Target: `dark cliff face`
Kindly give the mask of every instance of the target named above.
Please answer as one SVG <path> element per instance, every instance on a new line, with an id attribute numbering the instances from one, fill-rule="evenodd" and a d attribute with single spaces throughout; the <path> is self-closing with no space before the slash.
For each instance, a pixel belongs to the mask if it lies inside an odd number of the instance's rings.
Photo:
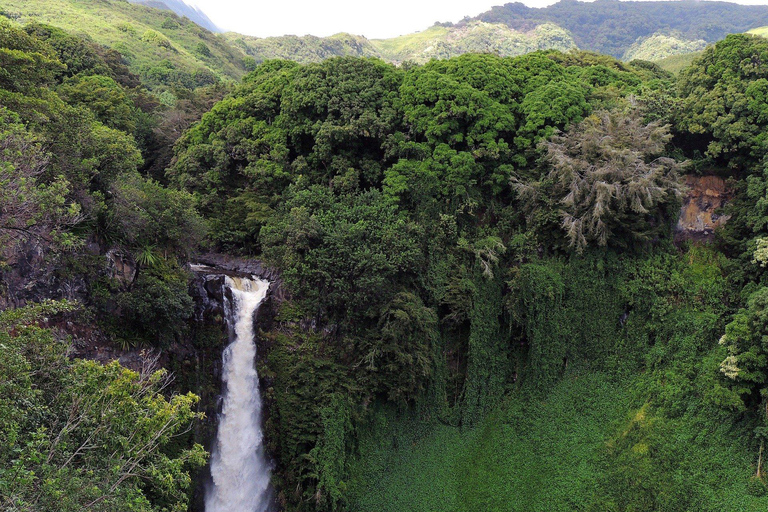
<path id="1" fill-rule="evenodd" d="M 202 274 L 209 273 L 216 273 L 235 276 L 255 276 L 267 280 L 271 282 L 269 293 L 270 296 L 275 296 L 281 301 L 285 299 L 285 294 L 279 274 L 276 269 L 266 266 L 259 260 L 239 258 L 219 253 L 209 253 L 195 256 L 193 265 L 208 267 L 208 270 L 201 268 L 198 272 Z"/>
<path id="2" fill-rule="evenodd" d="M 3 264 L 0 268 L 0 310 L 21 307 L 28 303 L 51 299 L 57 300 L 64 299 L 81 302 L 86 301 L 88 290 L 87 282 L 83 276 L 62 272 L 61 255 L 53 256 L 49 250 L 48 242 L 32 238 L 2 250 Z M 91 243 L 86 245 L 83 257 L 93 257 L 99 254 L 98 245 Z"/>

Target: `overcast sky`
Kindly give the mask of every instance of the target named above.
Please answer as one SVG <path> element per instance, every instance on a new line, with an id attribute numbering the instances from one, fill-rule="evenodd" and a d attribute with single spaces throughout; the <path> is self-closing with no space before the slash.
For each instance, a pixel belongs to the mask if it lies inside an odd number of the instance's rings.
<path id="1" fill-rule="evenodd" d="M 260 37 L 277 36 L 286 34 L 327 36 L 340 32 L 348 32 L 372 38 L 388 38 L 425 29 L 436 21 L 458 21 L 467 16 L 475 16 L 495 5 L 504 4 L 505 0 L 377 0 L 373 2 L 365 0 L 184 0 L 189 4 L 198 6 L 222 29 Z M 548 0 L 525 0 L 526 5 L 540 7 L 556 2 Z M 743 4 L 768 4 L 768 0 L 737 0 Z"/>

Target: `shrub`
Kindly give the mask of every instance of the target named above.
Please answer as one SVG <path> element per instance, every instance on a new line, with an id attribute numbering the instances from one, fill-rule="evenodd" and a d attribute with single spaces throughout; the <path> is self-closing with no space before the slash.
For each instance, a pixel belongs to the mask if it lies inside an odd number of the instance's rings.
<path id="1" fill-rule="evenodd" d="M 546 181 L 550 184 L 554 203 L 551 207 L 560 209 L 562 228 L 566 233 L 570 246 L 581 252 L 590 244 L 605 246 L 611 241 L 628 240 L 642 241 L 649 240 L 665 226 L 663 219 L 668 209 L 683 192 L 680 174 L 683 164 L 663 155 L 671 136 L 667 126 L 662 126 L 659 122 L 645 123 L 639 110 L 633 109 L 628 113 L 603 111 L 592 115 L 563 134 L 557 135 L 541 144 L 550 168 Z M 533 198 L 537 190 L 543 190 L 541 184 L 524 185 L 517 182 L 514 187 L 526 198 Z"/>
<path id="2" fill-rule="evenodd" d="M 142 40 L 147 43 L 170 50 L 175 50 L 170 41 L 167 37 L 160 33 L 156 31 L 149 29 L 142 34 Z"/>

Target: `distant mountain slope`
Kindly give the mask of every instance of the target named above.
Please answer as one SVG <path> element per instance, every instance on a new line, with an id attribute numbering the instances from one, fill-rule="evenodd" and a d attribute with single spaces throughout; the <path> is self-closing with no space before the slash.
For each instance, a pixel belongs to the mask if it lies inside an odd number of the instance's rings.
<path id="1" fill-rule="evenodd" d="M 343 33 L 324 38 L 313 36 L 288 36 L 265 38 L 256 38 L 234 33 L 224 34 L 228 41 L 251 56 L 258 62 L 273 58 L 291 59 L 302 63 L 318 62 L 326 58 L 343 55 L 377 57 L 396 63 L 411 61 L 422 63 L 434 58 L 447 58 L 469 52 L 494 53 L 504 56 L 515 56 L 542 49 L 556 49 L 564 51 L 576 47 L 573 37 L 565 30 L 553 24 L 546 23 L 524 31 L 512 30 L 507 25 L 472 22 L 455 26 L 435 25 L 423 31 L 388 39 L 369 40 L 364 37 Z"/>
<path id="2" fill-rule="evenodd" d="M 129 3 L 125 0 L 0 0 L 0 13 L 21 23 L 36 21 L 57 26 L 69 31 L 87 34 L 96 42 L 118 50 L 126 59 L 130 69 L 141 76 L 143 82 L 151 86 L 172 86 L 190 88 L 211 83 L 223 78 L 239 79 L 245 72 L 245 54 L 240 50 L 231 46 L 225 39 L 172 12 Z"/>
<path id="3" fill-rule="evenodd" d="M 230 32 L 223 35 L 229 43 L 251 56 L 259 63 L 268 59 L 283 59 L 292 60 L 302 63 L 315 63 L 331 57 L 338 56 L 382 57 L 373 43 L 364 37 L 345 33 L 341 33 L 328 37 L 323 38 L 309 35 L 301 37 L 292 35 L 278 37 L 258 38 Z"/>
<path id="4" fill-rule="evenodd" d="M 215 25 L 201 9 L 187 4 L 181 0 L 127 0 L 131 3 L 143 5 L 160 9 L 170 10 L 180 16 L 185 17 L 202 27 L 212 32 L 222 32 L 222 30 Z"/>
<path id="5" fill-rule="evenodd" d="M 327 38 L 287 36 L 268 38 L 259 38 L 230 33 L 225 35 L 228 40 L 259 62 L 269 58 L 286 58 L 304 63 L 316 62 L 335 55 L 377 56 L 392 62 L 425 62 L 433 58 L 445 58 L 469 52 L 486 52 L 512 56 L 542 49 L 566 50 L 575 47 L 611 55 L 626 60 L 639 59 L 656 61 L 697 51 L 731 33 L 737 33 L 768 24 L 768 6 L 745 6 L 726 2 L 672 1 L 635 1 L 599 0 L 592 2 L 563 0 L 546 8 L 530 8 L 521 3 L 511 3 L 496 7 L 472 19 L 468 18 L 457 23 L 436 24 L 420 32 L 388 39 L 369 40 L 362 36 L 339 34 Z"/>
<path id="6" fill-rule="evenodd" d="M 594 2 L 581 2 L 574 0 L 562 0 L 556 4 L 543 8 L 530 8 L 521 3 L 510 3 L 493 8 L 473 19 L 493 23 L 503 23 L 515 29 L 524 30 L 545 22 L 554 23 L 570 31 L 580 48 L 607 54 L 620 58 L 635 44 L 658 33 L 669 35 L 676 34 L 681 41 L 692 41 L 703 40 L 710 43 L 720 40 L 730 33 L 740 33 L 756 27 L 768 25 L 768 6 L 749 6 L 723 2 L 697 1 L 690 0 L 641 2 L 612 0 L 598 0 Z"/>
<path id="7" fill-rule="evenodd" d="M 577 48 L 609 54 L 625 60 L 638 59 L 657 61 L 697 51 L 729 34 L 768 25 L 768 6 L 747 6 L 722 2 L 673 1 L 645 2 L 602 0 L 591 2 L 565 0 L 546 8 L 530 8 L 518 2 L 495 7 L 473 19 L 468 18 L 457 23 L 436 24 L 422 31 L 390 39 L 370 40 L 362 36 L 343 33 L 328 37 L 292 36 L 261 38 L 232 33 L 215 34 L 201 25 L 217 30 L 204 13 L 180 0 L 0 0 L 0 13 L 23 23 L 36 20 L 88 35 L 96 42 L 114 48 L 124 55 L 130 67 L 148 85 L 192 88 L 224 78 L 238 79 L 255 64 L 273 58 L 293 60 L 302 63 L 318 62 L 334 56 L 378 57 L 396 63 L 411 61 L 422 63 L 434 58 L 446 58 L 464 53 L 477 52 L 512 56 L 543 49 L 567 50 Z M 672 59 L 664 64 L 677 68 L 689 59 Z"/>
<path id="8" fill-rule="evenodd" d="M 554 24 L 546 23 L 524 30 L 511 29 L 505 25 L 480 22 L 471 22 L 452 26 L 436 25 L 424 31 L 395 38 L 371 41 L 385 59 L 396 62 L 406 61 L 425 62 L 433 58 L 448 58 L 465 53 L 493 53 L 505 56 L 516 56 L 538 50 L 553 49 L 564 51 L 576 47 L 573 37 L 565 30 Z"/>

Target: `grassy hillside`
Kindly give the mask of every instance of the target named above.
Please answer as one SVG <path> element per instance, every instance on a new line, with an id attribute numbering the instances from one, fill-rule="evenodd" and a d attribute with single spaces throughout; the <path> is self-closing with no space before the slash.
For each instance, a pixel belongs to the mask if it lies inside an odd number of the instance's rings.
<path id="1" fill-rule="evenodd" d="M 759 27 L 748 31 L 747 33 L 757 35 L 763 37 L 768 37 L 768 26 L 762 26 L 764 27 Z"/>
<path id="2" fill-rule="evenodd" d="M 703 45 L 697 49 L 693 49 L 700 45 L 701 41 L 682 41 L 673 37 L 654 36 L 636 46 L 636 51 L 629 50 L 624 60 L 630 60 L 635 58 L 654 61 L 665 70 L 675 74 L 679 73 L 683 69 L 691 65 L 693 61 L 703 53 Z M 768 38 L 768 25 L 749 30 L 746 33 Z M 666 56 L 658 57 L 668 51 L 675 51 Z"/>
<path id="3" fill-rule="evenodd" d="M 661 68 L 674 74 L 678 73 L 683 69 L 689 66 L 698 57 L 702 55 L 703 51 L 699 51 L 690 53 L 670 56 L 656 61 L 656 62 Z"/>
<path id="4" fill-rule="evenodd" d="M 4 15 L 21 23 L 37 21 L 51 24 L 73 32 L 85 33 L 98 43 L 114 48 L 124 55 L 132 71 L 140 75 L 146 84 L 155 86 L 163 84 L 192 88 L 214 82 L 219 79 L 238 79 L 245 73 L 244 54 L 227 43 L 225 39 L 171 12 L 128 3 L 124 0 L 0 0 L 0 10 Z"/>
<path id="5" fill-rule="evenodd" d="M 364 37 L 343 33 L 324 38 L 313 36 L 289 36 L 266 38 L 256 38 L 233 33 L 224 34 L 227 40 L 259 62 L 273 58 L 289 59 L 302 63 L 314 63 L 333 56 L 349 56 L 378 57 L 390 62 L 398 63 L 408 61 L 423 63 L 435 58 L 448 58 L 466 53 L 493 53 L 505 56 L 515 56 L 543 49 L 567 50 L 575 47 L 574 41 L 568 32 L 553 24 L 543 24 L 524 31 L 518 31 L 501 24 L 474 22 L 457 26 L 435 25 L 423 31 L 388 39 L 369 40 Z"/>
<path id="6" fill-rule="evenodd" d="M 437 24 L 425 30 L 392 38 L 375 40 L 375 43 L 380 52 L 390 55 L 405 55 L 413 52 L 420 48 L 427 48 L 435 41 L 445 39 L 449 33 L 449 28 Z"/>

